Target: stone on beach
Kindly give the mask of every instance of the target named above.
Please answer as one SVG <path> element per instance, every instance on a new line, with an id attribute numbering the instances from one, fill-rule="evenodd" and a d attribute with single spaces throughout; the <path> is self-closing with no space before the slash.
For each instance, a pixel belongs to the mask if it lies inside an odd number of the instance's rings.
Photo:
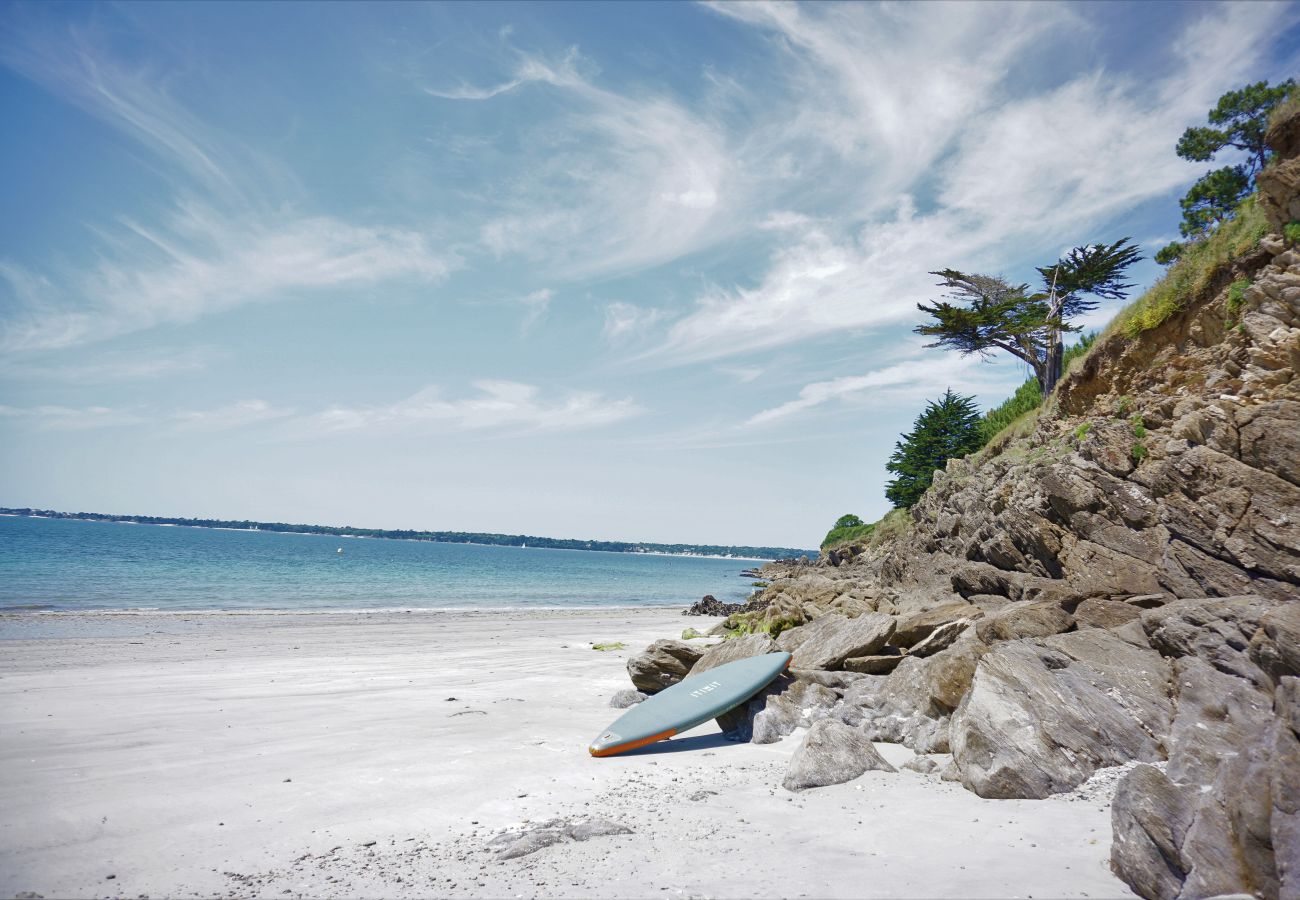
<path id="1" fill-rule="evenodd" d="M 633 834 L 631 829 L 619 823 L 600 818 L 591 817 L 570 820 L 554 819 L 515 831 L 507 831 L 495 837 L 486 844 L 499 861 L 514 859 L 534 853 L 548 846 L 569 841 L 584 842 L 594 837 Z"/>
<path id="2" fill-rule="evenodd" d="M 640 691 L 633 689 L 619 689 L 611 698 L 609 704 L 611 708 L 624 709 L 629 708 L 641 702 L 646 699 L 648 695 Z"/>
<path id="3" fill-rule="evenodd" d="M 850 619 L 837 615 L 828 615 L 808 624 L 783 632 L 777 642 L 777 648 L 793 652 L 791 667 L 805 669 L 837 669 L 849 658 L 875 655 L 894 633 L 895 617 L 879 613 L 869 613 Z"/>
<path id="4" fill-rule="evenodd" d="M 867 737 L 860 731 L 833 719 L 821 719 L 811 726 L 802 744 L 792 757 L 782 785 L 791 792 L 851 781 L 869 770 L 892 772 L 898 771 L 885 760 Z"/>
<path id="5" fill-rule="evenodd" d="M 634 687 L 647 694 L 654 694 L 682 680 L 704 653 L 704 649 L 678 640 L 664 639 L 653 642 L 642 653 L 632 656 L 627 663 L 627 671 Z"/>

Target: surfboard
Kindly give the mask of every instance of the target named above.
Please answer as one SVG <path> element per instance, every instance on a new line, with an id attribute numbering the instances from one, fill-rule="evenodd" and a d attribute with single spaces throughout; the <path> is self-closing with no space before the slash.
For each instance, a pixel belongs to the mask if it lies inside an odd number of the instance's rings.
<path id="1" fill-rule="evenodd" d="M 588 748 L 592 756 L 603 757 L 624 753 L 685 732 L 747 701 L 774 680 L 789 664 L 791 653 L 776 652 L 734 661 L 686 679 L 655 694 L 633 707 L 609 726 Z"/>

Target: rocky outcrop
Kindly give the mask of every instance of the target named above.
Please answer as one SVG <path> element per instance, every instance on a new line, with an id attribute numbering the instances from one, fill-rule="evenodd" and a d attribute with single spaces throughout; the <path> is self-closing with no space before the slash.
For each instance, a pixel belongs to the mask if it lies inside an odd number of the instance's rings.
<path id="1" fill-rule="evenodd" d="M 609 703 L 610 707 L 620 709 L 626 709 L 639 703 L 646 699 L 647 694 L 635 689 L 619 689 L 611 698 Z"/>
<path id="2" fill-rule="evenodd" d="M 676 640 L 665 639 L 656 641 L 647 647 L 645 651 L 630 658 L 627 663 L 627 671 L 635 688 L 647 694 L 653 694 L 682 680 L 704 653 L 704 649 Z"/>
<path id="3" fill-rule="evenodd" d="M 734 613 L 743 611 L 747 604 L 733 603 L 726 603 L 719 601 L 712 595 L 705 595 L 704 597 L 683 611 L 683 615 L 698 616 L 728 616 Z"/>
<path id="4" fill-rule="evenodd" d="M 796 791 L 850 781 L 870 770 L 893 772 L 898 771 L 885 760 L 871 742 L 859 731 L 833 719 L 822 719 L 811 726 L 802 744 L 792 757 L 783 782 L 787 790 Z"/>
<path id="5" fill-rule="evenodd" d="M 878 613 L 871 613 L 851 619 L 837 614 L 825 616 L 812 623 L 783 632 L 777 640 L 777 648 L 793 654 L 792 667 L 804 669 L 839 669 L 848 658 L 873 655 L 883 647 L 895 631 L 894 617 Z"/>
<path id="6" fill-rule="evenodd" d="M 1134 760 L 1161 761 L 1172 712 L 1166 688 L 1170 675 L 1169 665 L 1158 653 L 1136 647 L 1102 630 L 1091 629 L 1067 635 L 998 644 L 980 659 L 970 689 L 953 716 L 950 733 L 953 756 L 965 786 L 981 796 L 995 798 L 1027 797 L 1038 798 L 1073 789 L 1100 768 Z"/>

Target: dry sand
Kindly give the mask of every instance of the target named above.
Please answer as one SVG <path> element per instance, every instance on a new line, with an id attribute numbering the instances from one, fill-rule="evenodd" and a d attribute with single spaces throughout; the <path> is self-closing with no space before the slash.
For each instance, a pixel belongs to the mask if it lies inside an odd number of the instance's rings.
<path id="1" fill-rule="evenodd" d="M 848 784 L 792 794 L 779 787 L 786 763 L 805 731 L 770 746 L 727 743 L 712 724 L 632 756 L 597 760 L 585 745 L 618 714 L 606 701 L 626 683 L 625 658 L 652 640 L 710 624 L 669 611 L 610 611 L 85 617 L 60 619 L 61 638 L 0 640 L 0 896 L 216 896 L 985 897 L 1130 896 L 1106 866 L 1111 833 L 1104 790 L 1049 801 L 986 801 L 932 775 L 872 772 Z M 520 823 L 595 814 L 626 825 L 635 833 L 554 845 L 518 859 L 498 861 L 484 844 Z M 0 618 L 0 636 L 13 638 L 33 621 Z M 912 757 L 904 747 L 879 745 L 895 765 Z M 628 650 L 596 653 L 590 643 L 623 640 Z"/>

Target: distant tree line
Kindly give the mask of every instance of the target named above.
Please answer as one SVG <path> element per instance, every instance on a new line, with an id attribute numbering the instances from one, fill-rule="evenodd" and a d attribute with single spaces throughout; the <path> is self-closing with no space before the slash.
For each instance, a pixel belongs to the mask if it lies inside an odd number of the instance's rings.
<path id="1" fill-rule="evenodd" d="M 250 520 L 234 520 L 106 514 L 79 512 L 73 513 L 27 508 L 0 508 L 0 515 L 210 528 L 220 528 L 367 538 L 540 548 L 632 553 L 686 554 L 721 557 L 746 557 L 758 559 L 781 559 L 816 554 L 795 548 L 654 543 L 550 538 L 541 536 L 447 531 L 428 531 L 405 529 L 378 529 L 353 527 L 259 522 Z"/>

